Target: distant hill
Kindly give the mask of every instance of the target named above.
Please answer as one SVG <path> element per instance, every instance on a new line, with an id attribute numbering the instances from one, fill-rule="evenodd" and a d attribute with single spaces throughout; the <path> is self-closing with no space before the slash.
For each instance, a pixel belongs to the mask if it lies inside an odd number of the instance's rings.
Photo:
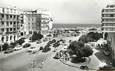
<path id="1" fill-rule="evenodd" d="M 102 26 L 100 25 L 102 24 L 53 24 L 53 28 L 71 28 L 84 27 L 97 27 L 97 28 Z"/>

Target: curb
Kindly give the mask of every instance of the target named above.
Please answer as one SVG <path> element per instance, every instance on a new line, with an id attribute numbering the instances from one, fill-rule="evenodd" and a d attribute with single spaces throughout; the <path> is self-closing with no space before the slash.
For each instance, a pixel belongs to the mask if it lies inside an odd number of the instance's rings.
<path id="1" fill-rule="evenodd" d="M 70 64 L 68 64 L 65 62 L 61 60 L 58 60 L 65 65 L 76 68 L 80 68 L 79 69 L 81 68 L 79 66 L 75 66 Z M 88 70 L 96 70 L 98 69 L 92 68 L 88 68 Z"/>

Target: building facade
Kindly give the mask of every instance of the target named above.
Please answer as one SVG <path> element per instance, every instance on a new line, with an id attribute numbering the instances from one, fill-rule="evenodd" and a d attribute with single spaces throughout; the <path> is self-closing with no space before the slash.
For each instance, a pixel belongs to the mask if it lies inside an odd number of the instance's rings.
<path id="1" fill-rule="evenodd" d="M 20 12 L 18 9 L 12 8 L 0 8 L 0 38 L 1 42 L 4 42 L 2 43 L 9 42 L 7 43 L 12 42 L 18 39 L 19 34 L 18 33 L 19 27 L 20 29 L 19 22 L 20 18 L 19 20 Z"/>
<path id="2" fill-rule="evenodd" d="M 53 21 L 50 14 L 48 13 L 50 12 L 44 11 L 46 12 L 42 11 L 42 12 L 38 14 L 40 14 L 41 24 L 41 33 L 43 34 L 47 34 L 51 29 L 52 31 L 52 27 Z"/>
<path id="3" fill-rule="evenodd" d="M 39 21 L 40 23 L 39 15 L 40 14 L 38 14 L 34 11 L 26 11 L 20 16 L 22 17 L 20 17 L 22 21 L 21 20 L 22 25 L 20 29 L 20 36 L 32 34 L 34 32 L 40 32 L 40 25 Z"/>
<path id="4" fill-rule="evenodd" d="M 52 27 L 52 21 L 50 16 L 46 11 L 34 10 L 26 10 L 14 8 L 5 8 L 1 7 L 0 10 L 0 42 L 5 43 L 9 43 L 13 42 L 18 39 L 18 38 L 23 37 L 26 35 L 33 34 L 31 33 L 35 32 L 39 33 L 38 32 L 43 34 L 45 32 L 49 31 Z"/>
<path id="5" fill-rule="evenodd" d="M 22 20 L 23 25 L 21 30 L 20 30 L 22 34 L 22 31 L 24 35 L 33 34 L 33 32 L 35 32 L 43 34 L 47 34 L 49 30 L 53 29 L 52 28 L 52 25 L 53 21 L 52 21 L 50 16 L 48 16 L 50 15 L 43 12 L 39 12 L 39 10 L 33 10 L 31 11 L 25 11 L 21 18 Z"/>
<path id="6" fill-rule="evenodd" d="M 102 28 L 104 35 L 103 35 L 105 39 L 109 40 L 110 42 L 111 40 L 111 45 L 113 52 L 113 57 L 112 55 L 113 63 L 114 64 L 115 64 L 115 4 L 111 4 L 113 5 L 107 5 L 106 8 L 105 7 L 102 11 Z M 115 66 L 115 65 L 114 65 L 114 66 Z"/>

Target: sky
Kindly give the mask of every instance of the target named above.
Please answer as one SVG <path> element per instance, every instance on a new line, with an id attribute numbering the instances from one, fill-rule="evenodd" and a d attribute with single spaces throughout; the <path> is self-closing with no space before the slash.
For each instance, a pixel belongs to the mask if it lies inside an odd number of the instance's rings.
<path id="1" fill-rule="evenodd" d="M 15 6 L 19 8 L 37 9 L 46 9 L 50 11 L 54 20 L 55 23 L 70 23 L 68 24 L 75 23 L 73 24 L 77 23 L 86 24 L 84 23 L 89 24 L 101 24 L 101 10 L 106 7 L 107 4 L 110 4 L 114 2 L 114 0 L 0 0 L 0 6 Z"/>

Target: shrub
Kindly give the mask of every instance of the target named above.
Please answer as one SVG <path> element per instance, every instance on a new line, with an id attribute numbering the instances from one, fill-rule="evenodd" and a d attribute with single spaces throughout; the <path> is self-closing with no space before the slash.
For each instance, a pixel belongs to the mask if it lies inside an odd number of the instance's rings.
<path id="1" fill-rule="evenodd" d="M 84 58 L 72 57 L 71 62 L 74 63 L 78 63 L 81 62 L 79 63 L 85 62 L 85 58 Z"/>

